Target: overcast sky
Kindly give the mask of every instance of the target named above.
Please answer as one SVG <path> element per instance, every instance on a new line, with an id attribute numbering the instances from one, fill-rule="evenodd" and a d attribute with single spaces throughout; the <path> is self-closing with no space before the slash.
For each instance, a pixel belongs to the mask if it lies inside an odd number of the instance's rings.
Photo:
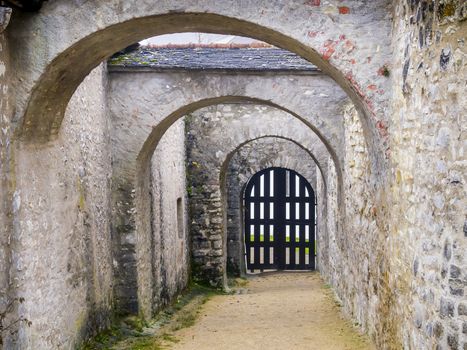
<path id="1" fill-rule="evenodd" d="M 143 45 L 148 45 L 187 44 L 248 44 L 253 42 L 257 42 L 257 40 L 249 38 L 237 36 L 229 35 L 214 34 L 200 33 L 178 33 L 176 34 L 171 34 L 158 36 L 143 40 L 141 43 Z"/>

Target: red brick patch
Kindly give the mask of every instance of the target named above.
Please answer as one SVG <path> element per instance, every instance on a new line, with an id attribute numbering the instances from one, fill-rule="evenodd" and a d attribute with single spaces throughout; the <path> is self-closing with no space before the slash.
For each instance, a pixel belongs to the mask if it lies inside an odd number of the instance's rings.
<path id="1" fill-rule="evenodd" d="M 349 7 L 343 6 L 339 7 L 338 7 L 340 15 L 341 14 L 349 14 L 350 12 L 350 11 Z"/>

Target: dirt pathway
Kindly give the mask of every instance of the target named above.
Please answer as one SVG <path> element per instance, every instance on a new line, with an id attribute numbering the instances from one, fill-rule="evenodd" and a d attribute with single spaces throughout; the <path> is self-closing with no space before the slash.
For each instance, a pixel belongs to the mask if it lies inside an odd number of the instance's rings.
<path id="1" fill-rule="evenodd" d="M 201 309 L 199 318 L 193 326 L 172 333 L 179 342 L 175 344 L 164 344 L 171 349 L 192 350 L 266 349 L 270 350 L 279 349 L 354 350 L 374 349 L 365 337 L 358 334 L 347 321 L 343 320 L 333 298 L 330 290 L 325 288 L 318 273 L 274 273 L 252 277 L 245 288 L 235 295 L 218 295 L 209 300 Z"/>

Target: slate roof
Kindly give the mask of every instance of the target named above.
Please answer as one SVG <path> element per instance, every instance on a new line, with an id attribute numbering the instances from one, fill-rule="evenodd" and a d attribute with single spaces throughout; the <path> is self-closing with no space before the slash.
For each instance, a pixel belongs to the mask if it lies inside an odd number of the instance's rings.
<path id="1" fill-rule="evenodd" d="M 141 67 L 159 70 L 167 69 L 172 70 L 176 69 L 185 70 L 212 70 L 253 71 L 261 71 L 265 72 L 270 71 L 317 71 L 318 69 L 313 65 L 295 54 L 288 51 L 276 48 L 229 48 L 207 47 L 161 47 L 155 48 L 141 47 L 134 51 L 126 53 L 118 53 L 110 58 L 108 63 L 110 67 L 127 68 L 141 68 Z"/>

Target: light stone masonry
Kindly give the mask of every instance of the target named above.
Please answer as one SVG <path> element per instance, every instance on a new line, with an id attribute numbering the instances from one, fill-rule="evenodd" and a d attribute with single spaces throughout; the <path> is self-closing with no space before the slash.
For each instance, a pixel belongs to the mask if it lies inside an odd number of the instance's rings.
<path id="1" fill-rule="evenodd" d="M 408 349 L 467 350 L 467 276 L 466 159 L 467 3 L 463 0 L 264 0 L 218 1 L 214 0 L 132 1 L 111 0 L 107 1 L 46 1 L 39 12 L 27 13 L 14 9 L 7 27 L 0 34 L 0 314 L 9 300 L 24 298 L 24 302 L 15 305 L 6 322 L 25 317 L 33 323 L 18 323 L 17 334 L 0 334 L 5 349 L 73 349 L 110 324 L 113 315 L 135 313 L 149 319 L 185 287 L 191 273 L 218 286 L 225 284 L 227 247 L 227 205 L 235 202 L 226 189 L 240 186 L 250 173 L 234 170 L 243 155 L 252 161 L 251 172 L 271 161 L 246 155 L 254 148 L 278 154 L 283 166 L 290 165 L 281 155 L 287 150 L 296 157 L 305 149 L 318 168 L 308 170 L 318 197 L 318 253 L 320 274 L 333 289 L 347 317 L 372 337 L 378 349 Z M 320 68 L 311 74 L 186 70 L 153 70 L 145 68 L 108 68 L 104 62 L 111 54 L 148 36 L 186 31 L 200 31 L 251 36 L 298 54 Z M 238 175 L 242 182 L 229 182 Z"/>

